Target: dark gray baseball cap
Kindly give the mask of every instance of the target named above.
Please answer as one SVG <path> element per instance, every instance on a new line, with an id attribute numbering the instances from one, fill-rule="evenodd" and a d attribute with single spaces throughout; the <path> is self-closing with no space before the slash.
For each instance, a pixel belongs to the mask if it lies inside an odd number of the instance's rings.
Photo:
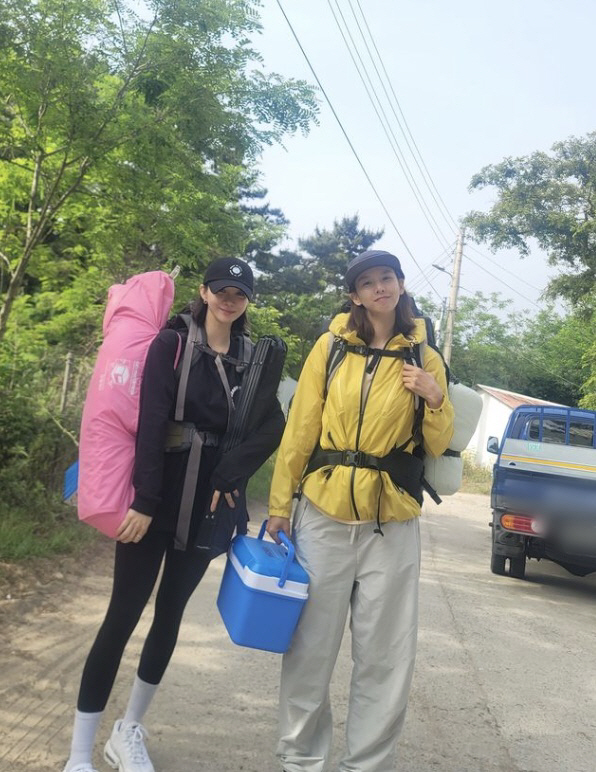
<path id="1" fill-rule="evenodd" d="M 399 259 L 394 255 L 388 252 L 380 250 L 367 250 L 351 260 L 347 267 L 345 278 L 349 291 L 353 291 L 355 287 L 355 279 L 362 273 L 370 268 L 384 266 L 392 268 L 399 279 L 405 278 Z"/>

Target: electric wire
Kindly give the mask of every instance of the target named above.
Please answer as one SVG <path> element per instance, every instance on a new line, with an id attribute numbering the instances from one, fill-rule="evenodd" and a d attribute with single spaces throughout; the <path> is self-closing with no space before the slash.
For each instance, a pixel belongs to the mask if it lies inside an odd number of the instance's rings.
<path id="1" fill-rule="evenodd" d="M 497 267 L 502 269 L 502 266 L 493 259 L 486 254 L 477 249 L 475 246 L 467 242 L 466 246 L 476 252 L 480 256 L 487 260 Z M 537 292 L 541 292 L 541 289 L 533 285 L 527 281 L 519 277 L 518 278 L 519 281 L 525 284 L 532 289 L 536 290 Z"/>
<path id="2" fill-rule="evenodd" d="M 436 264 L 443 266 L 450 262 L 455 248 L 455 242 L 447 246 L 440 254 L 429 263 L 424 266 L 425 270 L 429 271 L 433 278 L 436 274 Z M 407 281 L 407 285 L 408 291 L 414 291 L 420 288 L 425 282 L 425 276 L 418 274 L 416 274 L 411 281 Z"/>
<path id="3" fill-rule="evenodd" d="M 378 119 L 407 182 L 429 226 L 441 245 L 445 245 L 448 240 L 428 205 L 408 164 L 384 107 L 350 30 L 340 6 L 338 0 L 334 0 L 337 10 L 345 28 L 345 32 L 331 4 L 331 0 L 326 0 L 343 41 Z M 346 37 L 346 33 L 350 41 Z"/>
<path id="4" fill-rule="evenodd" d="M 419 293 L 423 291 L 425 286 L 426 280 L 417 279 L 419 280 L 406 284 L 407 290 L 410 293 Z M 435 268 L 431 267 L 428 275 L 433 282 L 440 278 L 441 271 L 440 271 Z"/>
<path id="5" fill-rule="evenodd" d="M 452 223 L 456 230 L 459 230 L 460 226 L 449 210 L 442 197 L 430 173 L 418 146 L 411 131 L 390 78 L 375 40 L 361 5 L 360 0 L 356 0 L 360 13 L 386 79 L 407 132 L 404 131 L 396 114 L 396 118 L 401 129 L 409 149 L 433 198 L 444 218 Z M 358 23 L 352 4 L 351 0 L 347 1 L 361 32 L 364 38 L 362 31 Z M 420 164 L 408 140 L 408 134 L 417 153 Z"/>
<path id="6" fill-rule="evenodd" d="M 349 146 L 369 184 L 393 228 L 409 256 L 423 275 L 424 272 L 394 221 L 355 148 L 316 72 L 289 18 L 286 13 L 280 0 L 275 0 L 303 56 L 325 99 Z M 442 300 L 442 297 L 433 285 L 431 281 L 427 279 L 428 284 L 436 295 Z"/>
<path id="7" fill-rule="evenodd" d="M 524 361 L 529 363 L 540 369 L 545 373 L 558 380 L 568 385 L 581 389 L 581 385 L 575 382 L 569 380 L 563 376 L 552 371 L 538 361 L 528 356 L 525 350 L 521 353 L 519 349 L 515 350 L 501 343 L 500 342 L 501 347 L 508 353 L 517 358 L 522 357 Z"/>
<path id="8" fill-rule="evenodd" d="M 358 6 L 368 33 L 386 79 L 402 119 L 398 115 L 393 105 L 393 101 L 385 85 L 383 78 L 380 73 L 351 1 L 347 1 L 367 52 L 387 99 L 389 105 L 412 157 L 428 190 L 437 208 L 450 230 L 458 229 L 458 225 L 448 210 L 434 183 L 417 145 L 410 130 L 392 85 L 381 55 L 359 2 Z M 408 138 L 408 132 L 420 158 L 419 161 Z"/>
<path id="9" fill-rule="evenodd" d="M 526 296 L 510 285 L 481 265 L 464 252 L 464 257 L 483 271 L 501 283 L 509 289 L 514 292 L 537 308 L 541 309 L 541 306 L 530 298 Z"/>

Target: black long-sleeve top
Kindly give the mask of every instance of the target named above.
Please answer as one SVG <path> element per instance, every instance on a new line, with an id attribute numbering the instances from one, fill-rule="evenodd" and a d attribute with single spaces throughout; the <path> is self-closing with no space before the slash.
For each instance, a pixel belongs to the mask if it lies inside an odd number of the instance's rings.
<path id="1" fill-rule="evenodd" d="M 143 375 L 133 481 L 135 492 L 132 508 L 153 518 L 151 528 L 175 532 L 189 452 L 164 453 L 169 420 L 174 420 L 177 386 L 174 363 L 184 349 L 188 332 L 185 326 L 177 329 L 163 329 L 149 347 Z M 242 487 L 279 444 L 284 428 L 284 416 L 276 399 L 262 424 L 241 444 L 222 455 L 217 448 L 203 446 L 199 476 L 192 517 L 191 536 L 197 529 L 213 490 L 230 491 Z M 228 404 L 226 394 L 212 356 L 204 353 L 190 369 L 183 420 L 195 423 L 196 429 L 224 436 L 228 423 Z M 224 367 L 231 389 L 242 385 L 242 376 L 233 364 L 224 360 Z M 239 338 L 232 337 L 229 356 L 236 359 L 239 352 Z"/>

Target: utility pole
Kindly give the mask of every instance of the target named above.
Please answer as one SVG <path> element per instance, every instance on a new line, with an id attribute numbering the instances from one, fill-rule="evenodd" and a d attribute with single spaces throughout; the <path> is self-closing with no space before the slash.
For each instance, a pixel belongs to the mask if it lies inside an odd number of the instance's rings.
<path id="1" fill-rule="evenodd" d="M 440 318 L 439 319 L 435 326 L 435 337 L 437 348 L 443 343 L 444 323 L 446 312 L 446 298 L 443 298 L 441 308 Z"/>
<path id="2" fill-rule="evenodd" d="M 449 300 L 447 311 L 447 315 L 443 351 L 443 356 L 447 365 L 449 365 L 452 351 L 454 319 L 457 306 L 457 302 L 464 242 L 464 230 L 459 231 L 456 247 Z"/>

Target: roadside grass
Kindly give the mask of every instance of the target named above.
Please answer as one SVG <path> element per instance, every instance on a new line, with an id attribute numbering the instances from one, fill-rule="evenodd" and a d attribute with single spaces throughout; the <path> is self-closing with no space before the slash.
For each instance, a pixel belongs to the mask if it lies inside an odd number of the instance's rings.
<path id="1" fill-rule="evenodd" d="M 464 453 L 462 454 L 464 461 L 464 465 L 461 492 L 483 494 L 490 495 L 492 480 L 492 469 L 484 466 L 474 463 L 469 454 Z"/>
<path id="2" fill-rule="evenodd" d="M 45 517 L 29 516 L 25 512 L 9 511 L 0 506 L 0 561 L 9 562 L 16 562 L 31 558 L 48 557 L 59 554 L 73 554 L 92 543 L 95 538 L 95 530 L 84 526 L 78 521 L 75 509 L 58 501 L 55 507 L 49 507 Z"/>
<path id="3" fill-rule="evenodd" d="M 0 561 L 7 563 L 23 561 L 29 558 L 42 558 L 62 554 L 75 554 L 92 544 L 97 535 L 94 529 L 82 526 L 73 507 L 65 504 L 57 498 L 55 504 L 49 506 L 46 515 L 29 515 L 25 512 L 8 510 L 0 504 Z M 490 495 L 492 475 L 491 469 L 475 464 L 468 455 L 464 453 L 464 468 L 461 492 Z M 262 504 L 267 504 L 276 455 L 275 453 L 255 474 L 250 480 L 247 489 L 247 498 Z"/>
<path id="4" fill-rule="evenodd" d="M 247 488 L 247 499 L 255 501 L 265 505 L 268 501 L 269 493 L 275 462 L 276 452 L 261 466 L 249 481 Z"/>
<path id="5" fill-rule="evenodd" d="M 45 558 L 62 555 L 76 555 L 93 544 L 98 535 L 94 529 L 83 524 L 78 520 L 75 507 L 64 503 L 57 495 L 53 500 L 47 502 L 42 514 L 38 503 L 35 512 L 8 507 L 0 502 L 0 578 L 2 578 L 3 568 L 2 564 L 17 564 L 30 559 Z M 276 457 L 272 457 L 261 467 L 249 482 L 247 493 L 248 498 L 261 504 L 266 504 Z"/>

